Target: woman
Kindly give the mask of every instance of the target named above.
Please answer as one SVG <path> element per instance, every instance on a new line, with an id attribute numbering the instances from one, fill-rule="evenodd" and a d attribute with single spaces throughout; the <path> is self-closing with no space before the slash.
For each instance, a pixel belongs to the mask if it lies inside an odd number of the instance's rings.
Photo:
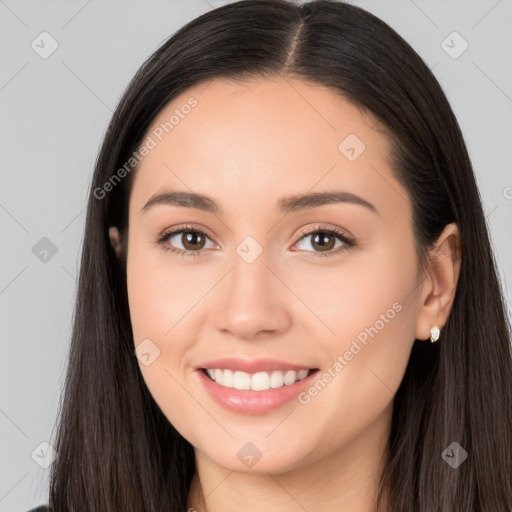
<path id="1" fill-rule="evenodd" d="M 512 363 L 509 328 L 474 174 L 457 121 L 438 82 L 414 50 L 387 25 L 361 8 L 338 2 L 316 1 L 298 5 L 284 1 L 246 0 L 215 9 L 190 22 L 160 47 L 133 78 L 111 121 L 96 166 L 89 199 L 72 344 L 51 476 L 50 511 L 155 511 L 300 510 L 502 512 L 512 510 Z"/>

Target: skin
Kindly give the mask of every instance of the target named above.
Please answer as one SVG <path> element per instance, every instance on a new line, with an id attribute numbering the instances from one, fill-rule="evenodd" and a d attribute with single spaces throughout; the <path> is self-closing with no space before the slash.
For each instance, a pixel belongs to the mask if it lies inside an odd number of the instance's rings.
<path id="1" fill-rule="evenodd" d="M 199 482 L 210 512 L 277 510 L 287 512 L 308 510 L 371 511 L 391 421 L 393 400 L 402 379 L 415 337 L 429 343 L 430 327 L 445 325 L 453 302 L 460 266 L 458 226 L 447 225 L 430 255 L 429 273 L 422 273 L 415 253 L 410 202 L 406 191 L 393 175 L 388 159 L 389 141 L 373 119 L 330 89 L 289 77 L 237 82 L 219 79 L 186 90 L 161 111 L 151 128 L 157 127 L 193 95 L 199 104 L 144 158 L 136 172 L 129 207 L 127 281 L 134 342 L 136 346 L 148 337 L 161 353 L 148 367 L 138 362 L 147 386 L 166 417 L 195 448 L 197 471 L 190 490 L 190 506 L 201 511 Z M 326 371 L 364 329 L 374 325 L 397 302 L 402 307 L 307 405 L 294 400 L 271 413 L 245 414 L 228 411 L 214 401 L 192 373 L 200 362 L 225 357 L 279 359 Z M 276 209 L 277 201 L 286 195 L 340 189 L 358 195 L 375 206 L 378 214 L 358 204 L 330 204 L 284 215 Z M 154 242 L 164 230 L 188 224 L 207 233 L 200 257 L 184 257 L 169 252 Z M 142 214 L 141 209 L 153 195 L 168 189 L 200 193 L 211 196 L 224 211 L 223 215 L 172 205 L 157 205 Z M 300 229 L 313 230 L 319 226 L 337 227 L 355 240 L 357 245 L 336 253 L 344 244 L 338 240 L 329 257 L 315 257 L 321 250 Z M 367 146 L 357 159 L 350 162 L 338 149 L 339 144 L 352 132 Z M 235 248 L 249 235 L 263 248 L 263 253 L 251 264 L 239 256 Z M 236 454 L 250 440 L 263 455 L 251 469 L 245 466 Z M 183 251 L 181 234 L 165 242 Z M 117 229 L 111 229 L 112 247 L 121 250 Z"/>

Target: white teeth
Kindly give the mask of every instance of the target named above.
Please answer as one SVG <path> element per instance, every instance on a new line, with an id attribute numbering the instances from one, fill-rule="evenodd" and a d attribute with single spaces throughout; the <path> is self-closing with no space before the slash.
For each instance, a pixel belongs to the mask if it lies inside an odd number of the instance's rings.
<path id="1" fill-rule="evenodd" d="M 297 376 L 297 372 L 290 370 L 289 372 L 288 370 L 284 377 L 284 382 L 286 385 L 290 385 L 294 383 L 296 380 Z"/>
<path id="2" fill-rule="evenodd" d="M 307 369 L 303 369 L 305 370 L 300 370 L 298 373 L 298 380 L 302 380 L 308 376 L 309 370 Z"/>
<path id="3" fill-rule="evenodd" d="M 235 371 L 234 378 L 234 388 L 238 390 L 250 390 L 251 388 L 251 375 L 247 373 L 239 371 Z"/>
<path id="4" fill-rule="evenodd" d="M 233 388 L 234 386 L 234 372 L 230 370 L 226 370 L 220 371 L 222 375 L 220 380 L 222 381 L 222 385 L 226 387 Z"/>
<path id="5" fill-rule="evenodd" d="M 208 376 L 217 383 L 225 387 L 243 390 L 264 391 L 294 384 L 296 382 L 302 380 L 308 376 L 309 370 L 307 369 L 298 371 L 290 370 L 279 370 L 271 372 L 258 372 L 254 374 L 250 374 L 242 371 L 234 371 L 226 369 L 207 369 Z"/>
<path id="6" fill-rule="evenodd" d="M 222 380 L 223 373 L 222 370 L 218 369 L 215 369 L 214 372 L 214 379 L 215 381 L 219 381 Z"/>
<path id="7" fill-rule="evenodd" d="M 273 388 L 278 388 L 283 386 L 284 384 L 284 379 L 283 372 L 279 371 L 273 371 L 270 378 L 270 387 Z"/>
<path id="8" fill-rule="evenodd" d="M 270 388 L 270 376 L 265 372 L 258 372 L 252 376 L 251 385 L 251 389 L 256 391 L 267 390 Z"/>

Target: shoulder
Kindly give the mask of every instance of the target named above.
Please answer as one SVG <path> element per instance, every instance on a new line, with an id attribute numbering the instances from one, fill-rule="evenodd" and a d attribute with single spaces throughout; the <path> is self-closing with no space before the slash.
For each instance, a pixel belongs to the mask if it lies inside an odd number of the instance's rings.
<path id="1" fill-rule="evenodd" d="M 48 512 L 48 510 L 49 510 L 47 505 L 42 505 L 38 507 L 30 510 L 27 512 Z"/>

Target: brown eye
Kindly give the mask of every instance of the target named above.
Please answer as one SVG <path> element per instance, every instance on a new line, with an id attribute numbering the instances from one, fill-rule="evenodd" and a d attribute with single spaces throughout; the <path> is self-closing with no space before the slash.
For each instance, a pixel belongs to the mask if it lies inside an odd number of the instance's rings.
<path id="1" fill-rule="evenodd" d="M 212 244 L 211 248 L 214 244 L 206 234 L 200 230 L 188 228 L 184 229 L 182 228 L 163 235 L 158 241 L 158 243 L 163 245 L 165 249 L 183 256 L 196 256 L 200 254 L 203 249 L 208 248 L 206 246 L 208 239 Z"/>
<path id="2" fill-rule="evenodd" d="M 296 243 L 299 247 L 299 249 L 304 250 L 309 253 L 308 256 L 328 256 L 335 255 L 355 245 L 355 242 L 348 238 L 344 233 L 337 229 L 333 228 L 317 228 L 308 232 L 304 231 L 301 232 L 302 237 Z M 308 251 L 308 244 L 313 249 Z M 309 244 L 305 243 L 308 238 L 309 240 Z"/>
<path id="3" fill-rule="evenodd" d="M 204 248 L 206 238 L 204 234 L 198 231 L 183 231 L 181 235 L 181 241 L 183 245 L 186 250 L 196 250 Z"/>
<path id="4" fill-rule="evenodd" d="M 326 251 L 334 248 L 336 241 L 336 237 L 329 233 L 319 232 L 312 235 L 311 243 L 312 247 L 317 248 L 321 251 Z"/>

